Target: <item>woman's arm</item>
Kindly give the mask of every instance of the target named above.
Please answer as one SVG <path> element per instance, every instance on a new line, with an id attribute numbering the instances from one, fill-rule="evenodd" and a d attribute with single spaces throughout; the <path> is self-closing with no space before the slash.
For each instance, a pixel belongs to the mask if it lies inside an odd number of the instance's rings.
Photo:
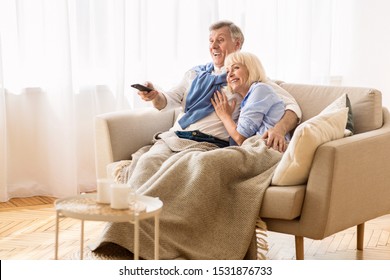
<path id="1" fill-rule="evenodd" d="M 228 133 L 233 140 L 240 146 L 247 138 L 240 134 L 237 130 L 237 126 L 232 117 L 232 114 L 236 104 L 236 100 L 233 99 L 231 105 L 229 104 L 227 96 L 218 91 L 214 94 L 214 98 L 211 99 L 211 102 L 214 107 L 216 113 L 223 123 Z"/>

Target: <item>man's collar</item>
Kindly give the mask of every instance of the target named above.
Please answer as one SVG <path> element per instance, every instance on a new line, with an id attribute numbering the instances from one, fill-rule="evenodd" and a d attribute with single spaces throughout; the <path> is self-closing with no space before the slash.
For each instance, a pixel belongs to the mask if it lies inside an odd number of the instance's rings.
<path id="1" fill-rule="evenodd" d="M 225 66 L 220 67 L 220 68 L 214 65 L 214 69 L 213 73 L 218 75 L 226 72 L 226 70 Z"/>

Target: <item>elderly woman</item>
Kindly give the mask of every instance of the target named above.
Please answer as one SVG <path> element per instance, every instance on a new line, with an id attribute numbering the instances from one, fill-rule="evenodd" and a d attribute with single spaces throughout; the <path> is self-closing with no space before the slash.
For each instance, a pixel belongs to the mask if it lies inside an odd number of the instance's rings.
<path id="1" fill-rule="evenodd" d="M 269 148 L 261 137 L 262 133 L 275 124 L 284 114 L 284 104 L 276 95 L 270 86 L 264 84 L 265 74 L 257 59 L 253 55 L 237 53 L 229 58 L 227 81 L 236 98 L 244 97 L 241 106 L 241 114 L 237 126 L 232 120 L 232 113 L 236 103 L 228 105 L 228 96 L 217 91 L 213 103 L 219 117 L 228 129 L 230 136 L 241 146 L 232 146 L 221 149 L 214 144 L 204 141 L 199 142 L 177 137 L 160 138 L 175 154 L 163 162 L 150 161 L 149 164 L 159 164 L 158 171 L 146 173 L 151 166 L 147 166 L 134 176 L 134 171 L 128 185 L 137 186 L 137 193 L 159 198 L 165 204 L 159 220 L 160 231 L 159 250 L 161 259 L 224 259 L 265 258 L 261 250 L 266 248 L 265 241 L 258 233 L 266 229 L 265 225 L 258 217 L 265 189 L 269 186 L 274 169 L 281 156 L 280 152 Z M 131 254 L 134 250 L 134 226 L 130 223 L 111 223 L 106 226 L 101 242 L 93 252 L 98 255 L 124 255 L 123 258 L 132 258 Z M 154 259 L 154 222 L 149 220 L 143 220 L 139 231 L 140 249 L 140 257 L 146 259 Z M 252 137 L 243 143 L 245 138 Z"/>
<path id="2" fill-rule="evenodd" d="M 248 138 L 257 134 L 262 135 L 270 128 L 272 128 L 282 117 L 285 111 L 285 106 L 272 87 L 266 84 L 267 78 L 265 71 L 259 59 L 253 54 L 245 52 L 234 52 L 227 56 L 225 60 L 228 88 L 230 92 L 240 94 L 243 98 L 241 105 L 240 115 L 237 124 L 233 121 L 232 114 L 236 104 L 233 102 L 229 104 L 228 99 L 225 93 L 217 91 L 211 101 L 219 118 L 221 119 L 231 138 L 234 142 L 240 145 Z M 288 133 L 285 140 L 289 139 Z"/>

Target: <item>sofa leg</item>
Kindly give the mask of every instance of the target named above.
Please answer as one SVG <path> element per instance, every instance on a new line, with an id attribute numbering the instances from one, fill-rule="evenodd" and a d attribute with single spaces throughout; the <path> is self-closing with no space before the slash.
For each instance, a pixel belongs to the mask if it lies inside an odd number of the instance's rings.
<path id="1" fill-rule="evenodd" d="M 304 260 L 304 240 L 303 236 L 295 236 L 295 244 L 296 256 L 296 260 Z"/>
<path id="2" fill-rule="evenodd" d="M 357 226 L 357 249 L 359 250 L 363 250 L 364 236 L 364 226 L 365 224 L 363 223 L 358 225 Z"/>

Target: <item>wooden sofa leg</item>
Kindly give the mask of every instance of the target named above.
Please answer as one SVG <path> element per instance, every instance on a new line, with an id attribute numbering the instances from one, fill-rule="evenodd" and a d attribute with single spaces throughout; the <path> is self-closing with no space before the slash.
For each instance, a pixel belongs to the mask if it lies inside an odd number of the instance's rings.
<path id="1" fill-rule="evenodd" d="M 364 226 L 365 224 L 363 223 L 358 225 L 357 226 L 357 249 L 359 250 L 363 250 L 364 236 Z"/>
<path id="2" fill-rule="evenodd" d="M 295 244 L 296 256 L 296 260 L 304 260 L 304 240 L 303 236 L 295 236 Z"/>

